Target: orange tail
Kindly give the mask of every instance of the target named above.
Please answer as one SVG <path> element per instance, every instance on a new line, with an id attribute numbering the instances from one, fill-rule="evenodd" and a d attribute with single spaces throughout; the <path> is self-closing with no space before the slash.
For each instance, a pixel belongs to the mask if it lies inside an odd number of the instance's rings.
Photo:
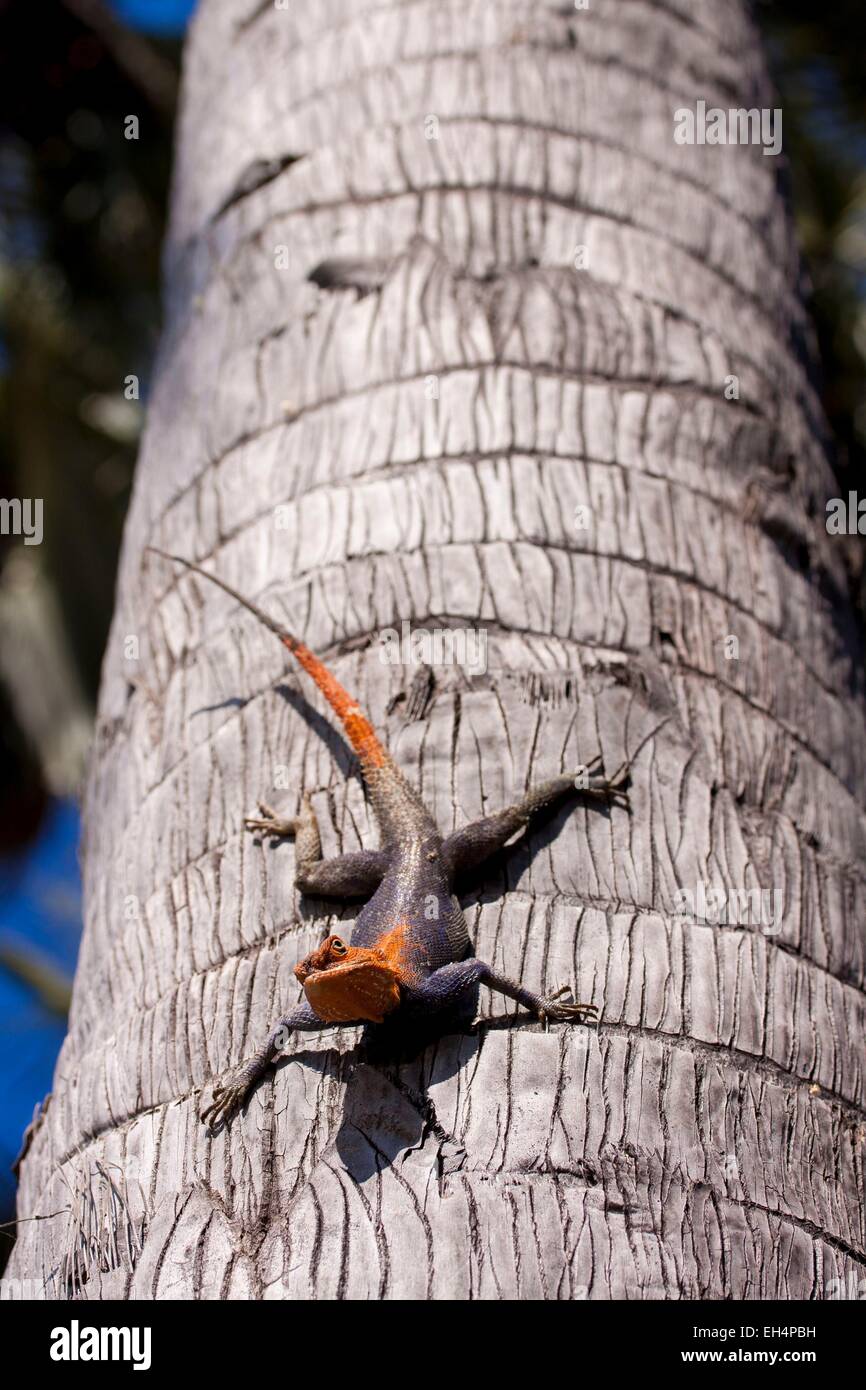
<path id="1" fill-rule="evenodd" d="M 263 611 L 215 575 L 182 557 L 173 555 L 151 546 L 146 548 L 152 552 L 182 565 L 214 583 L 251 612 L 278 637 L 312 678 L 339 718 L 351 745 L 365 766 L 374 769 L 382 767 L 391 760 L 377 737 L 375 731 L 354 700 L 318 657 L 305 645 Z"/>
<path id="2" fill-rule="evenodd" d="M 284 643 L 315 682 L 341 721 L 351 745 L 365 765 L 375 768 L 383 766 L 388 760 L 388 756 L 378 739 L 374 729 L 353 699 L 320 659 L 303 644 L 290 637 L 282 637 Z"/>

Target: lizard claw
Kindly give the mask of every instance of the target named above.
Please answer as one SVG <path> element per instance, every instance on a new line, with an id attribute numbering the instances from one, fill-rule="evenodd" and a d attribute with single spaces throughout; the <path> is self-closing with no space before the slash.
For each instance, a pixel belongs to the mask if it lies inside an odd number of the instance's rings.
<path id="1" fill-rule="evenodd" d="M 540 1016 L 546 1021 L 582 1022 L 587 1021 L 595 1021 L 592 1016 L 597 1014 L 596 1006 L 584 1003 L 555 1003 L 545 1001 L 544 1006 L 540 1012 Z"/>
<path id="2" fill-rule="evenodd" d="M 261 834 L 279 837 L 290 836 L 296 833 L 296 820 L 281 818 L 267 803 L 259 802 L 260 817 L 245 817 L 244 824 L 248 830 Z"/>
<path id="3" fill-rule="evenodd" d="M 242 1103 L 251 1084 L 248 1067 L 242 1064 L 227 1072 L 213 1087 L 211 1104 L 200 1112 L 200 1119 L 212 1132 L 217 1125 L 226 1123 Z"/>
<path id="4" fill-rule="evenodd" d="M 570 986 L 565 985 L 552 994 L 542 999 L 538 1010 L 539 1016 L 544 1022 L 552 1021 L 557 1022 L 574 1022 L 595 1021 L 592 1016 L 598 1013 L 596 1005 L 576 1002 L 566 1003 L 558 1002 L 562 995 L 571 992 Z"/>
<path id="5" fill-rule="evenodd" d="M 580 789 L 586 794 L 600 798 L 611 804 L 616 804 L 628 809 L 629 805 L 629 797 L 626 788 L 629 782 L 629 769 L 624 764 L 610 779 L 606 779 L 600 774 L 591 775 L 587 785 Z"/>
<path id="6" fill-rule="evenodd" d="M 583 794 L 600 798 L 608 802 L 628 808 L 629 802 L 626 790 L 629 780 L 629 765 L 625 762 L 610 779 L 604 777 L 602 756 L 598 754 L 590 762 L 575 773 L 574 782 L 575 789 Z"/>

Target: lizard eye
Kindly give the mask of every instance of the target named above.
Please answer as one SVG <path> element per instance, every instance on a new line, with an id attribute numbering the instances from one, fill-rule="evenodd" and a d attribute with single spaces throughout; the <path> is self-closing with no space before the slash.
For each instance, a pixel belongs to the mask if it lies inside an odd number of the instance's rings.
<path id="1" fill-rule="evenodd" d="M 331 943 L 331 952 L 334 956 L 341 957 L 345 956 L 347 953 L 347 948 L 340 938 L 335 937 Z"/>

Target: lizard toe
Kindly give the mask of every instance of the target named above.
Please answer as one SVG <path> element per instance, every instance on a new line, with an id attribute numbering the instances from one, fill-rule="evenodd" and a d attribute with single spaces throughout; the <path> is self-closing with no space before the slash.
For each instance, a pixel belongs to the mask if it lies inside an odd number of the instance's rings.
<path id="1" fill-rule="evenodd" d="M 541 1015 L 546 1021 L 561 1022 L 583 1022 L 585 1015 L 591 1022 L 598 1011 L 597 1007 L 592 1004 L 576 1002 L 572 1003 L 559 1003 L 556 995 L 542 1001 Z"/>
<path id="2" fill-rule="evenodd" d="M 211 1130 L 220 1123 L 225 1123 L 242 1103 L 249 1088 L 249 1078 L 244 1068 L 239 1068 L 228 1074 L 214 1086 L 210 1104 L 200 1112 L 200 1119 Z"/>

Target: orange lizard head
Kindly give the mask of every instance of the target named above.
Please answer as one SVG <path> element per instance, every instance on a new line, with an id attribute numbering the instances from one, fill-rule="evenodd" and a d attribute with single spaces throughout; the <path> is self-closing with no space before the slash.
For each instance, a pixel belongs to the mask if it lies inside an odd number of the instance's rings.
<path id="1" fill-rule="evenodd" d="M 322 1020 L 329 1023 L 347 1023 L 361 1021 L 379 1023 L 400 1004 L 400 977 L 386 950 L 347 946 L 338 936 L 328 936 L 319 948 L 297 965 L 294 973 L 303 986 L 309 1005 Z"/>

